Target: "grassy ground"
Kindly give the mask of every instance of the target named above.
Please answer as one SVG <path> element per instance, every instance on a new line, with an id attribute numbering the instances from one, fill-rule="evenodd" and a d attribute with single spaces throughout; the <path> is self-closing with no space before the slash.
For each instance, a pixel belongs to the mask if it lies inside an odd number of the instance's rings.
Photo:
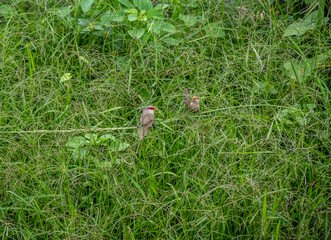
<path id="1" fill-rule="evenodd" d="M 300 36 L 284 37 L 284 28 L 306 14 L 295 5 L 288 8 L 278 8 L 264 0 L 240 9 L 233 1 L 196 1 L 196 8 L 182 6 L 178 11 L 202 17 L 194 26 L 189 27 L 171 15 L 177 3 L 173 1 L 167 16 L 176 28 L 174 35 L 178 41 L 175 45 L 164 45 L 163 52 L 129 36 L 125 27 L 119 28 L 124 35 L 123 46 L 117 50 L 112 47 L 110 41 L 88 34 L 79 34 L 77 25 L 69 23 L 54 14 L 56 8 L 72 5 L 73 1 L 3 1 L 14 7 L 16 14 L 9 17 L 0 17 L 0 232 L 2 239 L 45 239 L 49 238 L 70 239 L 248 239 L 328 239 L 330 235 L 330 61 L 323 62 L 312 68 L 309 75 L 303 79 L 291 76 L 284 67 L 284 63 L 292 59 L 302 62 L 328 52 L 331 44 L 330 26 L 323 26 Z M 74 158 L 71 150 L 66 145 L 69 140 L 85 134 L 80 132 L 26 133 L 9 133 L 5 131 L 88 129 L 96 126 L 100 128 L 137 126 L 142 107 L 150 104 L 156 105 L 156 125 L 141 143 L 135 129 L 110 131 L 115 137 L 131 145 L 123 151 L 113 151 L 109 148 L 92 145 L 84 147 L 90 152 L 84 157 Z M 201 117 L 185 110 L 183 100 L 184 87 L 201 98 Z M 223 25 L 225 36 L 220 38 L 206 33 L 203 27 L 216 20 Z M 112 6 L 119 7 L 117 1 L 101 0 L 94 3 L 95 11 L 107 11 Z M 66 73 L 70 73 L 72 78 L 64 83 L 59 80 Z M 74 19 L 83 13 L 77 8 L 71 14 Z M 154 35 L 153 42 L 160 41 Z"/>

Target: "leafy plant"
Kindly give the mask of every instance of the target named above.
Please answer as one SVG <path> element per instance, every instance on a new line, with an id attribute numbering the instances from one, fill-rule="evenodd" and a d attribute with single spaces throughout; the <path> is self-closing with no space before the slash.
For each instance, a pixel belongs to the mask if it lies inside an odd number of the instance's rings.
<path id="1" fill-rule="evenodd" d="M 90 155 L 90 150 L 87 148 L 90 146 L 100 146 L 104 147 L 105 150 L 118 152 L 127 149 L 130 145 L 127 143 L 118 139 L 112 135 L 110 134 L 106 134 L 99 137 L 95 134 L 86 134 L 83 136 L 79 136 L 71 139 L 67 142 L 66 146 L 71 149 L 72 153 L 72 157 L 76 160 L 80 158 L 85 158 L 89 153 Z"/>
<path id="2" fill-rule="evenodd" d="M 300 36 L 304 35 L 307 31 L 314 30 L 317 26 L 319 22 L 319 26 L 320 25 L 328 23 L 329 17 L 323 17 L 320 19 L 321 17 L 318 17 L 318 11 L 315 11 L 311 13 L 303 20 L 300 20 L 291 24 L 285 29 L 284 36 Z"/>
<path id="3" fill-rule="evenodd" d="M 14 15 L 15 14 L 15 10 L 11 5 L 5 4 L 7 5 L 0 5 L 0 16 L 7 18 L 8 18 Z"/>

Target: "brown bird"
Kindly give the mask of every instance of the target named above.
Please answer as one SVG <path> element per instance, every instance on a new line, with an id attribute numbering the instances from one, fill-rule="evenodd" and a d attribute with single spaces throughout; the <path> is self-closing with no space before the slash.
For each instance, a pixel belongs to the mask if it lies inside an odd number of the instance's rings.
<path id="1" fill-rule="evenodd" d="M 193 112 L 199 112 L 200 108 L 200 99 L 198 97 L 194 96 L 192 97 L 194 98 L 190 98 L 189 93 L 187 89 L 184 89 L 185 99 L 185 104 L 187 109 Z"/>
<path id="2" fill-rule="evenodd" d="M 156 109 L 154 106 L 150 105 L 143 109 L 143 111 L 140 119 L 140 123 L 141 129 L 139 134 L 140 140 L 143 140 L 144 137 L 147 133 L 149 128 L 153 126 L 154 116 L 154 111 L 156 111 Z"/>

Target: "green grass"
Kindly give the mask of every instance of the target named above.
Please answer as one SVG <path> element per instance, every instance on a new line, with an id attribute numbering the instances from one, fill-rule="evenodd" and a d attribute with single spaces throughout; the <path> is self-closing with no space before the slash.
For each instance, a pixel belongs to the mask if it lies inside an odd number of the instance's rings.
<path id="1" fill-rule="evenodd" d="M 24 1 L 3 1 L 12 5 L 17 13 L 9 18 L 0 17 L 0 233 L 2 239 L 261 239 L 330 239 L 330 148 L 330 58 L 312 69 L 310 75 L 301 82 L 290 78 L 283 65 L 288 60 L 306 61 L 331 50 L 330 24 L 301 36 L 283 37 L 284 29 L 296 20 L 297 13 L 305 14 L 294 5 L 279 9 L 264 0 L 247 6 L 247 15 L 239 15 L 236 6 L 224 1 L 196 0 L 198 8 L 192 9 L 183 7 L 176 10 L 204 17 L 192 27 L 185 27 L 181 21 L 171 20 L 177 29 L 175 36 L 180 41 L 174 46 L 166 46 L 160 53 L 149 45 L 125 35 L 123 48 L 117 50 L 111 49 L 111 43 L 93 36 L 77 33 L 77 26 L 65 23 L 54 14 L 54 8 L 71 5 L 71 1 Z M 131 145 L 126 151 L 112 152 L 97 146 L 89 146 L 90 153 L 87 157 L 75 159 L 65 144 L 71 139 L 84 133 L 23 133 L 29 130 L 62 130 L 137 126 L 141 112 L 140 108 L 150 104 L 157 106 L 155 125 L 141 143 L 135 129 L 112 131 L 113 135 Z M 183 99 L 184 87 L 201 98 L 201 117 L 185 110 Z M 223 38 L 207 35 L 204 30 L 206 23 L 220 21 L 226 34 Z M 105 11 L 117 1 L 99 0 L 95 8 Z M 72 79 L 62 84 L 60 80 L 64 73 L 71 73 Z M 264 19 L 257 19 L 257 12 L 264 12 Z M 101 165 L 96 162 L 110 162 L 110 165 Z M 7 133 L 14 130 L 22 133 Z M 79 8 L 73 15 L 79 14 Z"/>

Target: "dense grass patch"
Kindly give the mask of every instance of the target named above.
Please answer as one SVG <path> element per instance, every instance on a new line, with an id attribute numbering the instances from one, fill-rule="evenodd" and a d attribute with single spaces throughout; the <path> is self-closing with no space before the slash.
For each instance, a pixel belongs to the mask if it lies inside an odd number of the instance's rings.
<path id="1" fill-rule="evenodd" d="M 155 1 L 153 7 L 162 2 L 167 4 L 160 18 L 130 21 L 121 0 L 95 0 L 89 9 L 77 1 L 40 1 L 6 0 L 0 3 L 0 231 L 3 239 L 43 239 L 47 238 L 76 239 L 210 239 L 248 238 L 328 239 L 330 235 L 330 95 L 331 43 L 329 17 L 329 1 L 193 1 Z M 85 136 L 85 132 L 64 132 L 70 129 L 92 129 L 126 127 L 130 129 L 108 131 L 118 140 L 130 144 L 124 151 L 115 151 L 109 147 L 93 144 L 84 147 L 85 155 L 74 156 L 67 144 L 69 140 L 79 136 Z M 129 127 L 137 126 L 142 107 L 150 104 L 157 106 L 155 125 L 141 143 L 136 130 Z M 201 98 L 201 114 L 187 113 L 183 98 L 184 87 Z M 319 18 L 303 32 L 289 33 L 290 25 L 300 23 L 315 11 Z M 124 21 L 110 22 L 104 17 L 107 11 L 121 13 Z M 161 19 L 169 25 L 163 24 L 159 33 L 152 26 Z M 34 130 L 58 130 L 55 132 L 24 132 Z M 138 29 L 144 29 L 140 37 Z M 106 133 L 96 132 L 98 137 Z"/>

